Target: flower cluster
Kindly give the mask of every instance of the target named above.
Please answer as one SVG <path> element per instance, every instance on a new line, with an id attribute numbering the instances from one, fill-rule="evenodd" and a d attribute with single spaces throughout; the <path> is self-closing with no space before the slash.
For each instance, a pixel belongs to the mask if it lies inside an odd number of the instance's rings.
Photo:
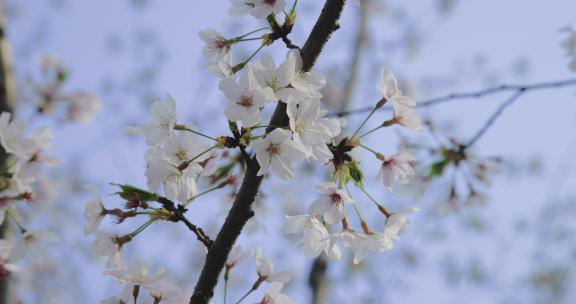
<path id="1" fill-rule="evenodd" d="M 128 285 L 128 290 L 135 290 L 136 286 L 149 290 L 149 280 L 155 281 L 155 276 L 149 277 L 141 266 L 134 280 L 130 279 L 121 262 L 122 247 L 155 221 L 164 220 L 184 223 L 209 250 L 213 243 L 201 229 L 188 222 L 184 215 L 188 204 L 202 195 L 236 182 L 235 171 L 239 176 L 251 169 L 262 178 L 272 175 L 284 180 L 290 180 L 295 176 L 294 165 L 299 162 L 315 162 L 329 169 L 329 180 L 316 185 L 321 197 L 312 202 L 306 214 L 287 217 L 287 233 L 303 234 L 302 245 L 305 255 L 312 258 L 324 252 L 333 259 L 341 258 L 340 246 L 352 249 L 355 264 L 361 262 L 370 252 L 390 250 L 398 238 L 409 226 L 409 215 L 418 210 L 414 207 L 392 212 L 372 197 L 364 187 L 364 172 L 354 151 L 363 149 L 373 155 L 381 165 L 377 177 L 390 192 L 398 184 L 406 184 L 415 173 L 412 167 L 415 157 L 405 151 L 395 154 L 385 155 L 369 147 L 361 140 L 381 128 L 400 126 L 415 131 L 421 131 L 421 122 L 415 111 L 416 103 L 399 89 L 397 79 L 389 72 L 383 69 L 378 87 L 381 97 L 366 118 L 350 135 L 346 135 L 347 120 L 331 117 L 322 106 L 322 90 L 326 84 L 326 79 L 321 73 L 305 68 L 300 50 L 292 44 L 288 36 L 294 23 L 296 1 L 281 26 L 274 13 L 283 11 L 286 3 L 282 1 L 232 1 L 231 13 L 236 15 L 249 14 L 259 19 L 266 19 L 268 26 L 230 39 L 214 30 L 203 30 L 199 35 L 205 44 L 203 53 L 208 61 L 208 70 L 221 77 L 219 88 L 228 101 L 223 111 L 231 134 L 213 137 L 192 126 L 179 123 L 174 99 L 168 96 L 166 101 L 154 103 L 151 108 L 151 120 L 143 127 L 129 127 L 125 130 L 132 134 L 144 136 L 150 148 L 146 154 L 146 174 L 149 191 L 126 185 L 117 185 L 122 189 L 118 194 L 127 201 L 124 209 L 106 209 L 98 197 L 87 205 L 85 215 L 87 221 L 85 232 L 96 236 L 94 248 L 98 255 L 108 257 L 108 267 L 115 269 L 109 273 Z M 288 297 L 280 293 L 282 286 L 291 279 L 290 273 L 274 271 L 271 261 L 263 257 L 260 248 L 254 252 L 235 247 L 231 252 L 225 265 L 224 280 L 227 285 L 231 270 L 243 261 L 255 256 L 258 277 L 252 287 L 239 302 L 266 282 L 271 283 L 261 303 L 292 303 Z M 366 196 L 386 218 L 383 232 L 372 231 L 363 217 L 358 204 L 360 200 L 352 197 L 349 186 L 354 186 Z M 148 216 L 149 220 L 132 233 L 125 235 L 114 235 L 97 229 L 104 216 L 116 217 L 118 223 L 140 215 Z M 232 64 L 232 45 L 251 40 L 260 41 L 260 46 L 249 58 L 237 64 Z M 271 45 L 280 38 L 290 50 L 279 65 L 269 56 L 254 57 L 264 48 Z M 393 108 L 393 116 L 369 131 L 362 130 L 370 118 L 387 103 Z M 351 207 L 360 221 L 360 229 L 352 229 L 347 218 Z M 209 177 L 208 182 L 215 187 L 199 192 L 197 182 L 202 176 Z M 283 119 L 265 118 L 268 105 L 276 106 L 273 116 Z M 249 36 L 260 31 L 271 31 L 258 37 Z M 162 208 L 151 207 L 158 202 Z M 341 231 L 334 227 L 338 224 L 342 225 Z"/>
<path id="2" fill-rule="evenodd" d="M 90 121 L 95 114 L 99 111 L 101 106 L 99 98 L 85 91 L 81 90 L 74 91 L 69 93 L 65 92 L 64 87 L 69 74 L 68 70 L 64 63 L 55 57 L 47 56 L 40 57 L 41 77 L 42 79 L 32 82 L 32 87 L 35 95 L 35 99 L 38 100 L 38 111 L 42 113 L 49 113 L 53 112 L 56 106 L 61 105 L 65 106 L 65 119 L 73 121 L 85 122 Z"/>
<path id="3" fill-rule="evenodd" d="M 564 48 L 566 52 L 566 56 L 570 58 L 569 68 L 573 71 L 576 71 L 576 32 L 571 26 L 567 26 L 562 29 L 562 32 L 567 32 L 568 36 L 562 43 L 562 47 Z"/>
<path id="4" fill-rule="evenodd" d="M 47 256 L 45 243 L 53 243 L 58 241 L 58 236 L 48 230 L 28 230 L 22 226 L 21 213 L 23 209 L 19 202 L 24 201 L 33 201 L 36 197 L 37 184 L 42 172 L 42 165 L 53 165 L 57 163 L 57 159 L 45 155 L 43 151 L 51 147 L 52 135 L 48 129 L 42 128 L 37 130 L 29 136 L 26 135 L 26 126 L 23 120 L 17 119 L 11 120 L 11 113 L 3 112 L 0 116 L 0 140 L 2 151 L 3 165 L 0 180 L 0 224 L 4 224 L 9 219 L 19 227 L 20 237 L 13 239 L 2 239 L 0 247 L 0 276 L 5 276 L 9 273 L 18 269 L 12 262 L 27 256 L 32 263 L 41 264 Z"/>

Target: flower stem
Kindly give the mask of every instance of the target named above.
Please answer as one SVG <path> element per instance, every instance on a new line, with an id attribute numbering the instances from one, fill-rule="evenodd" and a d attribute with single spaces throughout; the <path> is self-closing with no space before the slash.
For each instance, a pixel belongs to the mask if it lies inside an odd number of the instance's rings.
<path id="1" fill-rule="evenodd" d="M 206 138 L 215 141 L 217 141 L 217 139 L 202 133 L 191 129 L 187 127 L 184 125 L 177 125 L 173 128 L 176 130 L 178 130 L 187 131 L 195 134 Z"/>
<path id="2" fill-rule="evenodd" d="M 263 27 L 247 33 L 243 35 L 236 37 L 232 40 L 236 41 L 234 42 L 239 41 L 245 41 L 241 39 L 244 39 L 245 37 L 258 32 L 261 31 L 270 29 L 270 27 Z"/>
<path id="3" fill-rule="evenodd" d="M 151 219 L 149 220 L 138 228 L 133 232 L 129 234 L 131 238 L 133 238 L 135 237 L 149 226 L 156 220 Z"/>
<path id="4" fill-rule="evenodd" d="M 378 108 L 379 107 L 374 107 L 367 117 L 364 120 L 356 130 L 351 137 L 352 138 L 354 138 L 367 122 L 376 111 Z"/>
<path id="5" fill-rule="evenodd" d="M 391 120 L 386 121 L 373 129 L 369 131 L 362 134 L 358 137 L 359 139 L 364 137 L 384 127 L 387 127 L 392 125 L 397 122 L 396 121 L 395 119 L 391 119 Z"/>
<path id="6" fill-rule="evenodd" d="M 220 183 L 214 187 L 204 191 L 200 193 L 189 198 L 184 205 L 186 206 L 188 205 L 197 198 L 201 196 L 209 193 L 216 190 L 223 188 L 226 184 L 224 183 Z"/>
<path id="7" fill-rule="evenodd" d="M 381 156 L 381 153 L 378 152 L 362 144 L 360 144 L 361 147 L 369 151 L 375 155 L 376 157 Z"/>

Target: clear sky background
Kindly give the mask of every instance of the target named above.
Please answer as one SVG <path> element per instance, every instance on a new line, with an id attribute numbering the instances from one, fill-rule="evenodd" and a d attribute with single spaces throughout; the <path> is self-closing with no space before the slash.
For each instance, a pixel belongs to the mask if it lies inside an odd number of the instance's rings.
<path id="1" fill-rule="evenodd" d="M 354 303 L 360 293 L 367 297 L 361 303 L 538 303 L 529 278 L 536 269 L 558 265 L 574 269 L 573 244 L 558 242 L 544 228 L 572 221 L 576 212 L 561 212 L 559 217 L 551 211 L 568 204 L 574 196 L 575 179 L 573 151 L 576 146 L 576 87 L 529 92 L 508 109 L 477 145 L 473 153 L 485 156 L 499 155 L 508 161 L 487 192 L 489 198 L 485 206 L 469 208 L 455 214 L 441 215 L 439 206 L 448 189 L 441 181 L 424 199 L 394 196 L 374 190 L 395 208 L 415 205 L 421 209 L 408 233 L 392 252 L 374 256 L 365 267 L 365 275 L 348 271 L 346 260 L 335 262 L 328 272 L 334 278 L 333 303 Z M 231 37 L 256 28 L 258 23 L 248 17 L 233 19 L 227 15 L 228 1 L 147 1 L 144 6 L 132 5 L 139 1 L 45 1 L 19 0 L 10 2 L 12 10 L 8 31 L 14 47 L 18 75 L 35 74 L 37 55 L 52 54 L 63 59 L 72 71 L 69 87 L 102 93 L 102 110 L 90 124 L 59 124 L 50 119 L 35 119 L 33 125 L 50 125 L 56 129 L 53 153 L 62 159 L 59 175 L 79 177 L 77 184 L 94 183 L 105 193 L 114 192 L 107 182 L 123 182 L 144 186 L 144 141 L 123 134 L 122 127 L 131 123 L 144 123 L 148 118 L 148 101 L 143 96 L 162 97 L 166 91 L 175 97 L 181 118 L 190 119 L 211 135 L 225 132 L 224 97 L 217 89 L 218 80 L 203 69 L 202 44 L 196 33 L 205 28 L 214 28 Z M 559 43 L 565 38 L 558 30 L 567 25 L 576 26 L 576 1 L 511 0 L 457 1 L 450 15 L 437 12 L 438 1 L 413 1 L 389 1 L 393 11 L 372 17 L 370 25 L 371 48 L 363 67 L 354 106 L 366 106 L 376 95 L 377 72 L 382 64 L 413 86 L 416 101 L 452 93 L 481 89 L 502 83 L 530 83 L 573 78 Z M 240 242 L 246 246 L 263 246 L 265 253 L 274 256 L 278 269 L 293 269 L 297 276 L 287 290 L 297 304 L 308 300 L 306 277 L 310 263 L 282 232 L 280 219 L 285 211 L 304 210 L 311 199 L 310 182 L 319 182 L 323 173 L 319 173 L 290 184 L 291 193 L 278 195 L 286 185 L 275 180 L 265 182 L 267 198 L 250 231 Z M 111 278 L 102 276 L 103 264 L 86 256 L 89 240 L 82 238 L 81 210 L 88 195 L 62 193 L 50 215 L 59 212 L 75 220 L 63 223 L 57 218 L 37 220 L 37 226 L 52 226 L 64 237 L 61 245 L 54 248 L 55 258 L 74 267 L 58 276 L 62 304 L 80 296 L 83 303 L 94 303 L 120 290 Z M 189 292 L 193 289 L 196 273 L 189 273 L 202 262 L 202 248 L 180 226 L 163 223 L 127 250 L 127 258 L 140 257 L 155 265 L 162 262 Z M 442 134 L 469 139 L 509 93 L 479 99 L 463 100 L 421 111 L 422 115 L 446 126 Z M 356 23 L 356 6 L 348 4 L 339 30 L 318 61 L 318 69 L 337 78 L 347 71 L 338 69 L 338 64 L 347 58 Z M 214 195 L 191 207 L 191 218 L 215 234 L 224 216 L 223 195 Z M 397 34 L 404 19 L 421 40 L 416 55 L 408 56 L 404 49 L 395 52 L 382 41 Z M 294 41 L 301 46 L 322 2 L 317 0 L 302 0 L 299 8 L 305 11 L 295 27 Z M 386 153 L 397 150 L 397 131 L 386 131 L 370 140 Z M 149 67 L 160 67 L 152 83 L 138 84 Z M 241 270 L 237 285 L 245 277 L 251 282 L 255 277 L 252 263 Z M 484 282 L 471 280 L 474 264 L 481 270 Z M 268 52 L 280 60 L 284 51 L 278 45 Z M 525 168 L 536 159 L 542 167 L 534 172 Z M 412 138 L 429 141 L 429 134 L 415 135 L 401 132 Z M 572 290 L 563 303 L 576 301 L 576 294 Z M 405 263 L 410 254 L 418 256 L 415 264 Z M 23 105 L 20 116 L 34 117 Z M 365 174 L 370 178 L 376 173 L 371 166 Z M 108 223 L 111 230 L 129 231 Z M 111 196 L 107 204 L 119 202 Z"/>

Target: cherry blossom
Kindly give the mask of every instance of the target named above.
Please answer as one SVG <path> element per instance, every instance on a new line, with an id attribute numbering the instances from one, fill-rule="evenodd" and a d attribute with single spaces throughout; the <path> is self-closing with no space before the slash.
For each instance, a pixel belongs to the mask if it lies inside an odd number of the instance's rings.
<path id="1" fill-rule="evenodd" d="M 151 146 L 157 146 L 161 144 L 167 136 L 172 133 L 177 120 L 177 117 L 175 111 L 175 101 L 168 93 L 165 102 L 154 102 L 151 107 L 151 121 L 143 127 L 126 127 L 125 131 L 131 134 L 145 136 L 147 144 Z"/>
<path id="2" fill-rule="evenodd" d="M 407 230 L 410 224 L 408 216 L 413 213 L 417 212 L 419 210 L 416 208 L 407 208 L 391 214 L 386 220 L 384 234 L 388 236 L 389 238 L 394 240 L 399 239 L 399 236 Z"/>
<path id="3" fill-rule="evenodd" d="M 305 97 L 298 90 L 289 87 L 289 86 L 296 76 L 296 61 L 295 56 L 289 53 L 285 60 L 281 65 L 277 67 L 274 61 L 271 57 L 266 55 L 262 56 L 258 62 L 251 66 L 259 83 L 262 88 L 270 88 L 274 93 L 274 97 L 285 102 L 287 101 L 289 96 L 293 96 L 299 98 Z"/>
<path id="4" fill-rule="evenodd" d="M 325 195 L 313 201 L 309 208 L 309 213 L 313 215 L 323 215 L 325 221 L 329 224 L 334 224 L 340 222 L 344 217 L 344 205 L 348 203 L 353 203 L 353 200 L 346 194 L 344 190 L 338 187 L 335 183 L 329 182 L 321 182 L 315 188 L 321 193 Z"/>
<path id="5" fill-rule="evenodd" d="M 343 242 L 344 246 L 349 247 L 354 253 L 353 263 L 358 264 L 367 257 L 368 254 L 372 252 L 381 252 L 389 250 L 393 247 L 392 240 L 388 234 L 377 233 L 363 234 L 354 231 L 348 230 L 338 234 L 339 239 Z"/>
<path id="6" fill-rule="evenodd" d="M 282 12 L 286 4 L 286 0 L 249 0 L 251 8 L 250 7 L 249 13 L 253 16 L 259 19 L 263 19 L 272 13 L 278 13 Z"/>
<path id="7" fill-rule="evenodd" d="M 562 46 L 565 50 L 566 52 L 566 56 L 571 58 L 569 65 L 569 67 L 572 71 L 576 71 L 576 32 L 572 27 L 568 26 L 563 28 L 561 31 L 567 33 L 568 37 L 562 42 Z"/>
<path id="8" fill-rule="evenodd" d="M 390 101 L 395 105 L 401 105 L 407 107 L 415 107 L 416 105 L 415 101 L 408 97 L 403 95 L 398 86 L 397 78 L 392 74 L 384 68 L 381 71 L 381 76 L 378 88 L 382 94 L 385 100 Z"/>
<path id="9" fill-rule="evenodd" d="M 222 59 L 211 61 L 206 65 L 206 69 L 213 75 L 222 78 L 234 78 L 235 74 L 233 69 L 232 60 L 230 54 Z"/>
<path id="10" fill-rule="evenodd" d="M 241 246 L 234 246 L 231 251 L 227 259 L 226 264 L 226 268 L 231 269 L 237 265 L 249 259 L 254 255 L 254 251 L 252 250 L 243 250 Z"/>
<path id="11" fill-rule="evenodd" d="M 268 259 L 262 256 L 262 249 L 257 247 L 256 252 L 256 266 L 258 275 L 260 280 L 272 283 L 275 282 L 286 283 L 290 281 L 292 277 L 292 273 L 287 271 L 277 272 L 274 271 L 274 267 L 272 262 Z"/>
<path id="12" fill-rule="evenodd" d="M 376 179 L 383 181 L 384 184 L 389 191 L 392 191 L 394 183 L 403 184 L 409 183 L 409 177 L 415 175 L 415 171 L 410 164 L 410 162 L 416 161 L 416 158 L 408 152 L 401 152 L 401 153 L 387 157 L 383 156 L 382 163 L 378 174 Z"/>
<path id="13" fill-rule="evenodd" d="M 254 5 L 252 0 L 231 0 L 231 5 L 228 12 L 231 16 L 242 16 L 247 15 L 250 11 L 250 10 Z"/>
<path id="14" fill-rule="evenodd" d="M 266 291 L 266 294 L 260 303 L 261 304 L 292 304 L 292 302 L 290 298 L 286 295 L 285 294 L 281 294 L 280 292 L 284 285 L 283 283 L 275 282 L 273 282 Z"/>
<path id="15" fill-rule="evenodd" d="M 422 128 L 422 123 L 420 118 L 416 114 L 413 108 L 404 106 L 400 104 L 393 104 L 394 122 L 403 126 L 415 132 L 420 132 Z"/>
<path id="16" fill-rule="evenodd" d="M 326 79 L 323 74 L 312 70 L 304 72 L 302 69 L 303 63 L 299 50 L 291 50 L 288 54 L 288 56 L 293 56 L 294 60 L 294 66 L 295 74 L 290 83 L 291 87 L 301 92 L 305 97 L 310 98 L 322 98 L 322 95 L 319 91 L 326 86 Z"/>
<path id="17" fill-rule="evenodd" d="M 299 161 L 305 158 L 306 154 L 302 147 L 291 139 L 291 132 L 283 129 L 276 129 L 271 132 L 263 139 L 257 140 L 251 144 L 256 155 L 256 158 L 260 166 L 260 170 L 256 173 L 260 176 L 266 174 L 270 170 L 277 176 L 286 180 L 291 179 L 293 175 L 293 171 L 291 165 L 294 161 Z"/>
<path id="18" fill-rule="evenodd" d="M 9 273 L 13 272 L 17 272 L 21 269 L 16 265 L 11 262 L 12 243 L 4 239 L 0 239 L 0 278 L 4 278 L 9 275 Z"/>
<path id="19" fill-rule="evenodd" d="M 303 236 L 302 245 L 305 256 L 309 258 L 316 258 L 320 253 L 324 252 L 332 259 L 339 259 L 341 254 L 339 249 L 335 242 L 338 239 L 330 236 L 327 229 L 315 216 L 305 215 L 298 215 L 296 216 L 286 216 L 286 223 L 285 232 L 289 234 L 297 234 L 302 233 Z"/>
<path id="20" fill-rule="evenodd" d="M 97 230 L 101 223 L 105 215 L 105 210 L 103 205 L 102 200 L 95 186 L 91 185 L 88 185 L 84 187 L 95 196 L 95 199 L 87 202 L 84 211 L 84 216 L 87 222 L 84 227 L 84 235 L 86 236 L 92 234 Z"/>
<path id="21" fill-rule="evenodd" d="M 341 133 L 341 123 L 338 119 L 322 117 L 326 114 L 326 111 L 320 109 L 320 101 L 315 99 L 299 103 L 293 101 L 293 96 L 289 96 L 288 103 L 287 114 L 289 118 L 289 124 L 290 128 L 294 133 L 294 140 L 303 146 L 308 155 L 324 163 L 328 162 L 333 157 L 332 152 L 328 149 L 327 144 L 330 140 Z"/>
<path id="22" fill-rule="evenodd" d="M 108 257 L 106 265 L 108 268 L 123 269 L 122 258 L 122 246 L 120 237 L 116 235 L 112 235 L 105 231 L 101 230 L 97 230 L 94 234 L 95 238 L 92 244 L 92 250 L 97 257 Z"/>
<path id="23" fill-rule="evenodd" d="M 10 153 L 23 160 L 28 161 L 34 156 L 34 154 L 50 146 L 52 136 L 49 130 L 45 128 L 42 128 L 37 131 L 29 138 L 24 138 L 24 133 L 26 129 L 26 125 L 24 121 L 17 119 L 10 121 L 11 114 L 7 112 L 3 112 L 0 116 L 0 141 L 6 152 Z"/>
<path id="24" fill-rule="evenodd" d="M 244 127 L 252 127 L 260 122 L 260 111 L 267 101 L 267 96 L 273 94 L 270 88 L 261 89 L 251 69 L 247 69 L 240 79 L 239 84 L 237 84 L 233 79 L 222 79 L 219 85 L 220 89 L 226 96 L 230 102 L 225 111 L 226 117 L 231 121 L 241 121 Z"/>
<path id="25" fill-rule="evenodd" d="M 107 271 L 104 273 L 113 277 L 120 282 L 129 286 L 129 290 L 136 286 L 148 289 L 162 279 L 166 269 L 160 267 L 153 273 L 148 273 L 148 267 L 146 263 L 140 260 L 135 260 L 128 265 L 125 269 Z"/>
<path id="26" fill-rule="evenodd" d="M 21 241 L 17 242 L 14 248 L 14 256 L 23 258 L 24 257 L 29 257 L 31 261 L 38 264 L 42 264 L 48 256 L 48 251 L 47 244 L 53 244 L 58 243 L 60 240 L 59 236 L 53 232 L 48 230 L 43 230 L 31 231 L 29 230 L 23 233 Z"/>
<path id="27" fill-rule="evenodd" d="M 204 41 L 205 45 L 203 51 L 204 56 L 210 61 L 217 61 L 223 58 L 230 52 L 230 48 L 231 44 L 230 41 L 218 32 L 212 29 L 206 29 L 199 32 L 199 37 Z"/>
<path id="28" fill-rule="evenodd" d="M 147 183 L 150 190 L 155 191 L 159 189 L 160 185 L 164 185 L 164 192 L 167 198 L 171 200 L 175 200 L 185 202 L 197 193 L 197 188 L 196 179 L 203 169 L 198 163 L 189 163 L 186 167 L 181 169 L 165 159 L 150 159 L 148 163 L 145 174 L 148 181 Z"/>

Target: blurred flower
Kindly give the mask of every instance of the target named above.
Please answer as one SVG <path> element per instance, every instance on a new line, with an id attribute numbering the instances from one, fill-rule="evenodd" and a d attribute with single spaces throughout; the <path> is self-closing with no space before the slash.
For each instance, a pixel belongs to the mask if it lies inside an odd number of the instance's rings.
<path id="1" fill-rule="evenodd" d="M 286 216 L 286 224 L 285 233 L 292 234 L 303 233 L 303 250 L 306 257 L 311 258 L 317 257 L 321 252 L 327 248 L 329 238 L 329 234 L 326 228 L 316 217 L 308 215 L 300 215 L 296 216 Z"/>
<path id="2" fill-rule="evenodd" d="M 53 232 L 48 230 L 39 230 L 37 231 L 27 231 L 23 233 L 21 241 L 17 242 L 14 248 L 14 256 L 21 258 L 29 257 L 31 261 L 38 264 L 42 264 L 48 257 L 48 250 L 46 246 L 50 244 L 58 243 L 60 240 L 59 236 Z"/>
<path id="3" fill-rule="evenodd" d="M 92 244 L 92 250 L 97 257 L 108 257 L 106 266 L 109 268 L 122 269 L 123 267 L 122 260 L 122 256 L 121 249 L 123 244 L 130 240 L 124 240 L 116 235 L 112 235 L 105 231 L 101 230 L 97 230 L 94 234 L 95 238 Z"/>
<path id="4" fill-rule="evenodd" d="M 19 267 L 16 265 L 10 262 L 11 258 L 12 247 L 12 243 L 4 239 L 0 239 L 0 279 L 5 277 L 9 275 L 9 273 L 19 271 Z"/>
<path id="5" fill-rule="evenodd" d="M 105 210 L 103 205 L 102 200 L 95 186 L 93 185 L 88 185 L 84 187 L 92 193 L 96 198 L 87 202 L 84 211 L 84 217 L 87 221 L 84 227 L 84 235 L 86 236 L 92 234 L 97 230 L 101 223 L 105 215 Z"/>
<path id="6" fill-rule="evenodd" d="M 404 106 L 400 104 L 393 104 L 394 122 L 403 126 L 415 132 L 420 132 L 422 128 L 422 123 L 420 118 L 416 114 L 413 108 Z"/>

